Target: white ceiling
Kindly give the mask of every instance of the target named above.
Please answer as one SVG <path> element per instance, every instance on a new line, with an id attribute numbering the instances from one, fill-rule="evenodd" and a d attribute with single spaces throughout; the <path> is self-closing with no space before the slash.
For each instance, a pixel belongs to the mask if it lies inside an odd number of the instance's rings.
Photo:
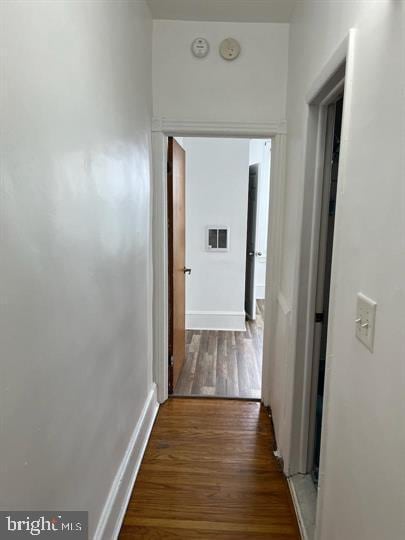
<path id="1" fill-rule="evenodd" d="M 289 22 L 295 0 L 147 0 L 152 12 L 153 19 L 189 20 L 196 21 L 216 21 L 239 22 Z"/>

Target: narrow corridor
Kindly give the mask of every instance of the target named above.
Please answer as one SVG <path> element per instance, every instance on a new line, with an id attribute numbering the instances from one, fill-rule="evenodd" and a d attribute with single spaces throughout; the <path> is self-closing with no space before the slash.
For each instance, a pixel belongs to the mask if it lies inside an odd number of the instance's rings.
<path id="1" fill-rule="evenodd" d="M 300 537 L 287 482 L 272 451 L 273 438 L 270 420 L 260 403 L 246 401 L 188 398 L 172 398 L 161 407 L 134 487 L 119 539 L 214 539 L 223 540 L 268 539 L 299 539 Z"/>

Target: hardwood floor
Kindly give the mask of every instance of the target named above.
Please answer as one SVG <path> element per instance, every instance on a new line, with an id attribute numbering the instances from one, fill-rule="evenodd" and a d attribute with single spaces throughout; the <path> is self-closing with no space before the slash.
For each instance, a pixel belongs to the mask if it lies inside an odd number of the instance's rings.
<path id="1" fill-rule="evenodd" d="M 261 405 L 256 402 L 232 400 L 172 398 L 160 408 L 129 504 L 119 538 L 123 540 L 135 539 L 234 540 L 298 540 L 300 536 L 287 482 L 272 452 L 272 431 L 270 421 Z"/>
<path id="2" fill-rule="evenodd" d="M 257 316 L 255 321 L 246 321 L 246 332 L 240 332 L 191 330 L 186 331 L 186 352 L 187 356 L 174 391 L 174 395 L 191 396 L 209 396 L 234 397 L 256 399 L 261 398 L 261 380 L 263 337 L 264 300 L 257 300 Z"/>

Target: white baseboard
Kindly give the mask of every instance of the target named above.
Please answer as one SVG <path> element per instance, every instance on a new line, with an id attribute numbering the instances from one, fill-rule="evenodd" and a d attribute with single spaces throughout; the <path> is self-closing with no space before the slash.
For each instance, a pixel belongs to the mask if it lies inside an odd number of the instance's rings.
<path id="1" fill-rule="evenodd" d="M 246 331 L 245 320 L 245 312 L 218 311 L 214 312 L 204 311 L 188 311 L 186 314 L 186 328 L 192 330 L 214 330 L 237 331 Z"/>
<path id="2" fill-rule="evenodd" d="M 256 285 L 256 299 L 265 299 L 265 285 Z"/>
<path id="3" fill-rule="evenodd" d="M 117 539 L 132 491 L 140 466 L 159 406 L 157 400 L 156 385 L 154 384 L 145 403 L 141 416 L 134 430 L 125 454 L 114 479 L 94 535 L 92 540 L 113 540 Z"/>

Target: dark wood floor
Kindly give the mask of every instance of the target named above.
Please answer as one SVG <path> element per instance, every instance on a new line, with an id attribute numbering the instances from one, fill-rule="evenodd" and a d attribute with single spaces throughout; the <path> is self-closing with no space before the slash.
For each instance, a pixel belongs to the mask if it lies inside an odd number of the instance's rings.
<path id="1" fill-rule="evenodd" d="M 192 396 L 215 396 L 257 399 L 261 398 L 261 381 L 263 338 L 264 300 L 257 300 L 257 312 L 255 321 L 246 321 L 246 332 L 188 330 L 186 334 L 186 360 L 174 391 L 174 395 Z"/>
<path id="2" fill-rule="evenodd" d="M 161 407 L 136 481 L 119 538 L 123 540 L 135 539 L 234 540 L 298 540 L 300 536 L 287 483 L 272 452 L 272 433 L 270 421 L 261 405 L 257 402 L 210 399 L 192 399 L 173 397 Z"/>

